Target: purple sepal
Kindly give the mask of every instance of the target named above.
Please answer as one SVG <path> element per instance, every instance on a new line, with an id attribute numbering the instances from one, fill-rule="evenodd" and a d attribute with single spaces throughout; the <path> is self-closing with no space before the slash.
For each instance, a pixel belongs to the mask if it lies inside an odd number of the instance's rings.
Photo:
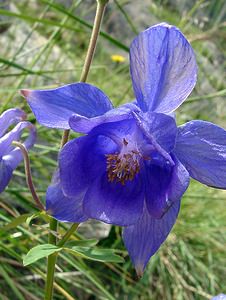
<path id="1" fill-rule="evenodd" d="M 187 123 L 179 127 L 176 145 L 174 152 L 175 154 L 189 172 L 190 176 L 206 185 L 218 188 L 226 189 L 226 131 L 216 125 L 209 122 L 195 120 Z"/>
<path id="2" fill-rule="evenodd" d="M 4 191 L 4 190 L 8 184 L 12 176 L 13 170 L 10 166 L 11 165 L 7 165 L 7 162 L 6 162 L 2 160 L 0 162 L 0 193 Z"/>
<path id="3" fill-rule="evenodd" d="M 19 141 L 24 130 L 24 129 L 28 129 L 30 131 L 29 135 L 23 143 L 23 144 L 28 151 L 34 144 L 36 137 L 36 131 L 34 126 L 30 122 L 24 121 L 20 122 L 10 131 L 3 135 L 1 134 L 6 132 L 7 128 L 12 124 L 21 120 L 25 118 L 25 113 L 18 109 L 12 109 L 7 111 L 0 116 L 0 124 L 2 132 L 0 134 L 0 192 L 2 192 L 8 184 L 12 176 L 13 171 L 19 164 L 23 159 L 21 151 L 19 148 L 12 145 L 12 141 Z"/>
<path id="4" fill-rule="evenodd" d="M 0 137 L 4 135 L 4 134 L 7 130 L 12 124 L 15 124 L 26 119 L 26 115 L 25 112 L 20 109 L 16 108 L 11 108 L 13 109 L 9 109 L 2 113 L 2 114 L 0 117 Z"/>
<path id="5" fill-rule="evenodd" d="M 166 239 L 172 228 L 177 218 L 179 212 L 180 206 L 180 201 L 176 201 L 170 208 L 164 216 L 160 219 L 155 219 L 151 217 L 146 209 L 145 209 L 143 214 L 135 225 L 129 226 L 124 228 L 123 233 L 123 240 L 128 251 L 130 257 L 136 270 L 138 276 L 141 277 L 148 262 L 151 256 L 155 254 L 162 244 Z"/>
<path id="6" fill-rule="evenodd" d="M 168 113 L 174 111 L 188 97 L 195 85 L 197 77 L 197 67 L 194 53 L 190 44 L 179 30 L 175 27 L 165 23 L 161 23 L 150 28 L 141 33 L 135 38 L 130 47 L 130 68 L 134 91 L 138 104 L 143 111 L 152 111 L 164 113 Z"/>
<path id="7" fill-rule="evenodd" d="M 39 123 L 45 126 L 53 128 L 68 129 L 70 128 L 68 123 L 69 119 L 74 113 L 89 118 L 101 115 L 105 113 L 113 108 L 111 101 L 109 99 L 101 90 L 94 86 L 86 83 L 73 83 L 55 89 L 45 90 L 21 90 L 21 94 L 26 98 L 35 116 Z"/>

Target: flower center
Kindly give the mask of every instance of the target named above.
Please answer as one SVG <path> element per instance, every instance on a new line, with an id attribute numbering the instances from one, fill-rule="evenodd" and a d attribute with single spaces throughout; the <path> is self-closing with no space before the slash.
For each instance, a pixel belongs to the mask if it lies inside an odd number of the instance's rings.
<path id="1" fill-rule="evenodd" d="M 129 180 L 131 181 L 134 179 L 135 175 L 139 173 L 140 169 L 140 164 L 139 164 L 141 156 L 141 155 L 138 150 L 130 149 L 130 147 L 128 147 L 128 142 L 124 137 L 123 142 L 123 147 L 120 153 L 108 154 L 106 155 L 107 169 L 108 181 L 111 182 L 119 182 L 123 185 L 125 185 L 125 182 Z"/>

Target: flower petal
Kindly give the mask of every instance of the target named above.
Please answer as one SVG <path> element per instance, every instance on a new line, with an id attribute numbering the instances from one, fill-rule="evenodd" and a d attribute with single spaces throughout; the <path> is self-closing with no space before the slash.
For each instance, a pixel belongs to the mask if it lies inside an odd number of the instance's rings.
<path id="1" fill-rule="evenodd" d="M 143 114 L 144 120 L 143 125 L 146 131 L 150 133 L 161 147 L 162 148 L 168 152 L 168 153 L 172 151 L 175 145 L 176 138 L 177 132 L 177 128 L 176 124 L 175 119 L 167 115 L 160 113 L 146 112 L 148 113 Z"/>
<path id="2" fill-rule="evenodd" d="M 71 129 L 75 131 L 75 132 L 86 133 L 90 132 L 93 128 L 101 124 L 109 122 L 114 122 L 122 120 L 131 118 L 132 116 L 132 111 L 136 111 L 136 112 L 140 111 L 138 107 L 135 104 L 131 103 L 127 103 L 129 104 L 122 105 L 122 106 L 111 110 L 102 115 L 96 117 L 90 118 L 85 117 L 77 114 L 73 115 L 69 120 L 69 124 Z"/>
<path id="3" fill-rule="evenodd" d="M 0 139 L 0 157 L 2 157 L 7 154 L 14 149 L 14 146 L 12 144 L 13 141 L 18 141 L 20 138 L 22 134 L 24 129 L 29 129 L 31 133 L 30 137 L 27 141 L 29 148 L 34 145 L 34 140 L 36 136 L 35 134 L 36 132 L 34 127 L 31 123 L 27 121 L 23 121 L 23 122 L 18 123 L 14 128 L 2 137 Z"/>
<path id="4" fill-rule="evenodd" d="M 212 299 L 211 297 L 211 300 L 226 300 L 226 294 L 220 294 L 216 296 L 215 295 Z"/>
<path id="5" fill-rule="evenodd" d="M 72 197 L 78 195 L 83 191 L 88 188 L 88 185 L 100 174 L 106 171 L 106 159 L 105 154 L 110 153 L 115 150 L 115 146 L 112 141 L 108 138 L 103 136 L 84 136 L 79 138 L 78 138 L 71 141 L 66 144 L 61 151 L 59 157 L 59 163 L 61 183 L 64 192 L 67 196 Z"/>
<path id="6" fill-rule="evenodd" d="M 73 83 L 55 89 L 45 90 L 22 90 L 21 93 L 27 100 L 39 123 L 47 127 L 65 129 L 69 129 L 69 125 L 68 122 L 70 117 L 74 114 L 78 114 L 89 118 L 104 114 L 104 113 L 113 108 L 112 104 L 106 95 L 101 90 L 96 87 L 86 83 Z"/>
<path id="7" fill-rule="evenodd" d="M 174 147 L 176 136 L 177 129 L 175 125 L 175 121 L 172 118 L 162 114 L 150 113 L 150 117 L 153 114 L 153 118 L 150 118 L 150 120 L 146 120 L 148 114 L 144 114 L 142 113 L 138 114 L 134 112 L 133 114 L 136 121 L 136 124 L 142 133 L 146 140 L 146 147 L 145 145 L 146 150 L 157 152 L 161 157 L 161 159 L 165 158 L 171 165 L 175 165 L 169 153 L 168 152 Z M 164 134 L 164 126 L 168 125 L 171 130 L 168 134 L 169 134 L 170 138 Z M 152 145 L 150 149 L 150 144 Z M 161 131 L 162 126 L 163 130 Z M 167 135 L 167 130 L 166 133 Z"/>
<path id="8" fill-rule="evenodd" d="M 29 122 L 22 122 L 18 124 L 18 131 L 19 133 L 17 137 L 15 135 L 13 140 L 19 140 L 21 134 L 20 129 L 21 131 L 24 129 L 29 129 L 29 135 L 23 143 L 22 143 L 27 150 L 31 149 L 33 146 L 35 142 L 36 138 L 36 130 L 34 126 Z M 14 170 L 19 164 L 23 159 L 23 156 L 20 149 L 17 147 L 15 148 L 14 148 L 2 157 L 2 160 L 9 166 Z M 19 126 L 21 123 L 21 127 Z M 16 128 L 15 126 L 14 130 Z"/>
<path id="9" fill-rule="evenodd" d="M 2 160 L 0 160 L 0 193 L 4 191 L 4 190 L 8 184 L 12 176 L 13 169 Z"/>
<path id="10" fill-rule="evenodd" d="M 144 270 L 150 258 L 150 257 L 154 255 L 161 245 L 166 239 L 174 224 L 178 215 L 180 206 L 180 201 L 176 201 L 170 208 L 164 216 L 160 219 L 155 219 L 151 217 L 145 209 L 143 214 L 135 225 L 130 226 L 126 227 L 123 231 L 123 239 L 126 247 L 128 251 L 136 270 L 138 276 L 142 276 Z"/>
<path id="11" fill-rule="evenodd" d="M 12 176 L 13 171 L 19 164 L 23 160 L 23 156 L 20 149 L 11 145 L 13 140 L 19 140 L 23 130 L 26 128 L 30 130 L 30 134 L 23 144 L 28 151 L 34 144 L 36 137 L 36 132 L 35 128 L 31 123 L 27 122 L 20 122 L 13 130 L 7 133 L 4 137 L 0 138 L 0 147 L 1 151 L 0 162 L 0 192 L 2 192 L 8 184 Z"/>
<path id="12" fill-rule="evenodd" d="M 163 23 L 152 27 L 139 34 L 132 43 L 130 49 L 130 68 L 134 91 L 138 104 L 143 111 L 152 111 L 166 113 L 172 112 L 188 97 L 195 85 L 197 74 L 197 67 L 194 53 L 189 43 L 180 31 L 176 27 Z"/>
<path id="13" fill-rule="evenodd" d="M 147 209 L 150 215 L 154 218 L 161 218 L 175 201 L 179 201 L 184 193 L 188 187 L 190 178 L 189 174 L 183 165 L 179 161 L 174 158 L 175 165 L 172 167 L 166 166 L 164 167 L 152 164 L 147 168 L 146 185 L 146 201 Z"/>
<path id="14" fill-rule="evenodd" d="M 9 109 L 4 112 L 3 113 L 0 117 L 0 137 L 3 136 L 6 131 L 13 123 L 17 123 L 23 120 L 25 120 L 26 116 L 25 112 L 20 109 L 16 108 L 12 108 L 14 109 Z"/>
<path id="15" fill-rule="evenodd" d="M 53 179 L 51 185 L 48 187 L 46 197 L 46 209 L 53 217 L 62 222 L 67 222 L 80 223 L 86 221 L 87 219 L 83 212 L 83 201 L 84 193 L 82 193 L 77 197 L 68 197 L 63 194 L 60 182 L 59 176 L 59 172 L 58 171 L 54 174 Z"/>
<path id="16" fill-rule="evenodd" d="M 190 181 L 190 176 L 188 172 L 184 166 L 178 161 L 176 157 L 174 157 L 175 167 L 174 165 L 171 179 L 170 184 L 168 188 L 168 201 L 172 203 L 171 204 L 180 199 L 182 199 L 181 198 L 187 189 L 189 185 Z"/>
<path id="17" fill-rule="evenodd" d="M 115 143 L 119 145 L 123 143 L 123 138 L 127 137 L 131 139 L 137 139 L 140 134 L 141 136 L 142 132 L 141 131 L 137 132 L 139 129 L 136 122 L 134 118 L 128 118 L 130 119 L 126 119 L 115 122 L 110 122 L 101 124 L 98 126 L 94 127 L 90 134 L 95 135 L 102 135 L 108 137 L 114 141 L 115 141 Z"/>
<path id="18" fill-rule="evenodd" d="M 83 150 L 87 137 L 82 137 L 72 140 L 65 145 L 61 151 L 59 157 L 59 164 L 61 183 L 63 191 L 68 197 L 76 196 L 81 194 L 88 186 L 89 181 L 85 173 L 84 166 L 85 154 Z"/>
<path id="19" fill-rule="evenodd" d="M 144 201 L 144 189 L 142 181 L 140 176 L 136 177 L 133 181 L 127 181 L 124 186 L 120 183 L 113 182 L 109 182 L 107 178 L 107 174 L 106 173 L 97 178 L 90 186 L 85 196 L 84 201 L 84 211 L 86 215 L 90 218 L 94 218 L 107 223 L 122 226 L 133 224 L 136 222 L 142 213 Z"/>
<path id="20" fill-rule="evenodd" d="M 191 177 L 209 186 L 226 189 L 226 131 L 218 126 L 206 121 L 194 121 L 191 121 L 179 127 L 177 140 L 175 150 L 175 154 L 188 171 Z"/>

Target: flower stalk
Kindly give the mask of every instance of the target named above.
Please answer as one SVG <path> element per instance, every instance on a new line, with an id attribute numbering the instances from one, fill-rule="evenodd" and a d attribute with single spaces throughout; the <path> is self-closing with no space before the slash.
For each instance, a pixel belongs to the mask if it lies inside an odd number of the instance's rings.
<path id="1" fill-rule="evenodd" d="M 53 253 L 53 254 L 48 256 L 47 268 L 46 287 L 45 296 L 45 300 L 51 300 L 53 295 L 54 274 L 55 270 L 55 266 L 57 258 L 57 253 Z M 50 231 L 48 240 L 49 244 L 51 244 L 56 245 L 57 241 L 56 235 L 53 233 L 57 232 L 58 223 L 56 219 L 52 218 L 51 217 L 49 227 Z"/>
<path id="2" fill-rule="evenodd" d="M 35 202 L 37 207 L 41 210 L 45 210 L 45 209 L 38 196 L 35 189 L 33 182 L 31 173 L 30 162 L 27 150 L 25 146 L 21 143 L 16 141 L 13 141 L 12 144 L 20 149 L 24 158 L 25 170 L 26 180 L 32 196 Z"/>
<path id="3" fill-rule="evenodd" d="M 90 68 L 95 51 L 96 45 L 97 45 L 97 41 L 101 25 L 107 1 L 100 0 L 98 1 L 97 2 L 97 7 L 96 14 L 95 18 L 92 32 L 85 60 L 82 72 L 80 79 L 81 82 L 85 82 L 87 79 Z"/>
<path id="4" fill-rule="evenodd" d="M 88 48 L 84 64 L 80 78 L 80 82 L 86 82 L 90 68 L 94 55 L 100 30 L 102 21 L 107 3 L 108 3 L 108 0 L 97 0 L 97 6 L 95 18 L 92 33 L 90 39 Z M 62 139 L 61 143 L 61 147 L 62 147 L 67 143 L 69 136 L 69 134 L 70 130 L 65 130 Z"/>
<path id="5" fill-rule="evenodd" d="M 95 18 L 92 32 L 84 64 L 81 76 L 80 78 L 80 82 L 86 82 L 90 68 L 95 51 L 101 25 L 105 10 L 108 0 L 97 0 L 97 6 Z M 54 274 L 55 270 L 55 266 L 57 258 L 57 253 L 48 256 L 47 270 L 46 289 L 45 296 L 45 300 L 51 300 L 53 296 Z M 51 218 L 50 224 L 49 243 L 56 245 L 57 240 L 53 232 L 57 232 L 57 220 Z M 66 234 L 58 244 L 58 246 L 63 246 L 64 244 L 69 238 L 77 228 L 79 224 L 73 224 Z M 70 130 L 65 130 L 62 137 L 61 144 L 61 148 L 68 142 Z"/>

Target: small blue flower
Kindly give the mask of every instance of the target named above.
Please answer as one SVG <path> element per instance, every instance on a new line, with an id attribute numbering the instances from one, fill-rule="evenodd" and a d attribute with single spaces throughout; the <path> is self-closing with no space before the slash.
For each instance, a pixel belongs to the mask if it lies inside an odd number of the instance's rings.
<path id="1" fill-rule="evenodd" d="M 35 141 L 36 133 L 34 126 L 30 122 L 24 121 L 26 114 L 22 110 L 18 109 L 9 109 L 3 113 L 0 117 L 0 193 L 5 189 L 9 182 L 12 176 L 13 171 L 19 164 L 22 161 L 23 157 L 19 148 L 15 148 L 12 144 L 13 141 L 19 141 L 21 137 L 23 130 L 27 127 L 30 131 L 30 135 L 25 141 L 23 145 L 28 149 L 32 147 Z M 11 130 L 7 131 L 10 126 L 16 123 L 18 124 Z"/>
<path id="2" fill-rule="evenodd" d="M 212 299 L 211 297 L 211 300 L 226 300 L 226 295 L 224 294 L 220 294 L 216 296 L 215 295 Z"/>
<path id="3" fill-rule="evenodd" d="M 149 259 L 159 248 L 173 227 L 179 212 L 181 198 L 188 186 L 191 177 L 206 185 L 226 189 L 226 131 L 211 123 L 203 121 L 191 121 L 181 126 L 177 127 L 171 113 L 188 97 L 195 85 L 197 76 L 197 67 L 194 53 L 189 43 L 178 29 L 164 23 L 152 27 L 139 34 L 132 43 L 130 49 L 130 70 L 136 101 L 114 108 L 106 95 L 94 86 L 83 83 L 77 83 L 46 91 L 35 91 L 23 90 L 22 94 L 26 97 L 38 121 L 45 126 L 66 129 L 70 128 L 85 135 L 67 143 L 59 154 L 59 172 L 47 192 L 47 208 L 56 219 L 63 221 L 78 222 L 82 219 L 93 218 L 109 223 L 124 226 L 123 239 L 138 274 L 142 274 Z"/>

